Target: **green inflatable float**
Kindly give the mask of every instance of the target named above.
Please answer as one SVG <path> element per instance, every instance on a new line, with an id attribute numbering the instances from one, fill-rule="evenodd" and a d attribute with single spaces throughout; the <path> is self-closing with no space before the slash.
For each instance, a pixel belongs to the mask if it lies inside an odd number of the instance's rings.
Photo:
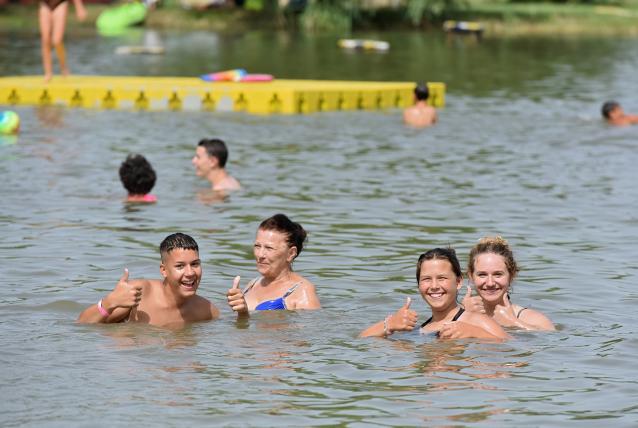
<path id="1" fill-rule="evenodd" d="M 96 24 L 97 28 L 100 32 L 107 33 L 112 32 L 143 23 L 147 15 L 148 11 L 147 7 L 141 2 L 134 1 L 116 6 L 103 11 L 97 19 Z"/>

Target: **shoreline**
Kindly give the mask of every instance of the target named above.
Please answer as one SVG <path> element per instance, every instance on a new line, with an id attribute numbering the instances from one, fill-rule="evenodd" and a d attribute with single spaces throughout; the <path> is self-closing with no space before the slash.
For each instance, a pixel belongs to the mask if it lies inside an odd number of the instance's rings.
<path id="1" fill-rule="evenodd" d="M 634 37 L 638 36 L 638 5 L 634 8 L 624 8 L 616 6 L 547 4 L 486 4 L 470 2 L 468 8 L 458 12 L 457 16 L 450 19 L 480 22 L 484 28 L 483 37 L 550 36 L 617 36 Z M 270 17 L 239 9 L 212 9 L 200 11 L 183 9 L 177 6 L 165 6 L 152 11 L 149 15 L 144 26 L 151 29 L 194 30 L 206 30 L 220 32 L 237 32 L 247 31 L 257 28 L 268 31 L 304 31 L 304 30 L 282 28 L 279 21 Z M 0 27 L 3 33 L 19 31 L 27 31 L 38 32 L 37 17 L 37 6 L 8 5 L 0 8 Z M 381 29 L 372 22 L 366 21 L 355 27 L 352 32 L 387 31 L 402 31 L 427 32 L 444 31 L 439 23 L 431 23 L 418 27 L 411 26 L 404 22 L 393 22 Z M 86 4 L 88 15 L 84 22 L 77 21 L 73 7 L 69 7 L 69 14 L 67 20 L 67 31 L 84 31 L 95 28 L 95 22 L 100 13 L 110 6 L 102 4 Z M 347 36 L 347 31 L 332 31 Z"/>

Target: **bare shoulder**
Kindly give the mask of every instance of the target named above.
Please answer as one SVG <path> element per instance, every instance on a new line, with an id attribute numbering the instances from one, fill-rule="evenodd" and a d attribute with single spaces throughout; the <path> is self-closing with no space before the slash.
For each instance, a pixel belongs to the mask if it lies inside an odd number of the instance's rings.
<path id="1" fill-rule="evenodd" d="M 162 284 L 162 281 L 154 279 L 148 279 L 143 278 L 139 279 L 133 279 L 129 280 L 129 285 L 130 285 L 134 287 L 141 286 L 143 290 L 152 287 L 158 286 Z"/>
<path id="2" fill-rule="evenodd" d="M 519 319 L 523 322 L 532 326 L 540 330 L 556 330 L 554 325 L 549 318 L 539 311 L 532 309 L 526 308 L 520 312 Z"/>
<path id="3" fill-rule="evenodd" d="M 299 276 L 299 280 L 295 281 L 299 284 L 297 288 L 288 298 L 286 302 L 290 302 L 290 307 L 293 309 L 318 309 L 321 307 L 318 295 L 317 294 L 315 285 L 304 277 Z"/>
<path id="4" fill-rule="evenodd" d="M 192 302 L 195 313 L 196 311 L 197 317 L 196 315 L 197 320 L 207 320 L 219 318 L 220 314 L 219 309 L 211 302 L 207 299 L 201 296 L 195 295 Z"/>

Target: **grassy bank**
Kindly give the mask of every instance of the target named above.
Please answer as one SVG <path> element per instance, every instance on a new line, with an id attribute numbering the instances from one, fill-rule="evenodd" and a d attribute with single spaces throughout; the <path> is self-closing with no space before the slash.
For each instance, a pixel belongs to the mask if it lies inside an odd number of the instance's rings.
<path id="1" fill-rule="evenodd" d="M 487 34 L 505 34 L 509 35 L 528 34 L 541 34 L 552 35 L 556 34 L 595 35 L 619 35 L 638 36 L 638 1 L 634 0 L 627 1 L 622 5 L 595 5 L 573 4 L 537 3 L 511 3 L 495 1 L 469 0 L 466 9 L 460 13 L 459 18 L 484 22 Z"/>
<path id="2" fill-rule="evenodd" d="M 546 35 L 566 34 L 581 35 L 615 35 L 638 36 L 638 0 L 626 0 L 623 4 L 613 5 L 559 4 L 551 3 L 512 3 L 496 0 L 465 0 L 462 7 L 446 18 L 464 20 L 480 21 L 484 24 L 487 36 L 496 35 L 527 35 L 531 34 Z M 165 28 L 186 30 L 241 31 L 257 28 L 266 30 L 280 28 L 286 24 L 283 17 L 231 8 L 200 11 L 185 10 L 172 2 L 151 12 L 145 24 L 151 28 Z M 416 28 L 406 19 L 403 10 L 371 10 L 360 12 L 352 24 L 355 29 L 399 29 L 412 28 L 417 30 L 441 28 L 439 22 L 425 22 Z M 28 28 L 37 33 L 37 8 L 34 4 L 29 6 L 11 5 L 0 7 L 0 27 L 5 31 L 23 31 Z M 87 5 L 89 16 L 85 22 L 79 23 L 75 18 L 72 9 L 66 26 L 72 30 L 89 30 L 95 28 L 95 19 L 108 5 Z"/>

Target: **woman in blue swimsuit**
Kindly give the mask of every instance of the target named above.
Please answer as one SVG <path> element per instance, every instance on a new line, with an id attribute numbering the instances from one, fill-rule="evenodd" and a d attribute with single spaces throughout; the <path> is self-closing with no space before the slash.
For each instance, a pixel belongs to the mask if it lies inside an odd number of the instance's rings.
<path id="1" fill-rule="evenodd" d="M 459 262 L 453 249 L 449 248 L 436 248 L 421 255 L 417 261 L 416 277 L 420 294 L 431 309 L 433 315 L 421 325 L 421 332 L 436 332 L 439 338 L 471 338 L 504 339 L 509 338 L 506 332 L 493 320 L 483 314 L 464 311 L 457 303 L 457 294 L 462 285 L 462 274 Z M 406 304 L 396 312 L 387 316 L 384 320 L 376 323 L 361 333 L 360 337 L 386 337 L 397 331 L 412 331 L 416 326 L 417 314 L 414 310 L 410 309 L 411 299 L 407 298 Z"/>
<path id="2" fill-rule="evenodd" d="M 320 303 L 313 284 L 292 270 L 292 264 L 296 257 L 301 253 L 307 234 L 301 225 L 292 221 L 283 214 L 276 214 L 262 222 L 258 228 L 254 244 L 253 250 L 257 265 L 257 269 L 261 276 L 250 282 L 244 290 L 239 288 L 240 277 L 236 277 L 232 287 L 227 294 L 228 303 L 232 309 L 240 315 L 247 315 L 249 311 L 260 310 L 277 310 L 316 309 L 320 308 Z"/>

